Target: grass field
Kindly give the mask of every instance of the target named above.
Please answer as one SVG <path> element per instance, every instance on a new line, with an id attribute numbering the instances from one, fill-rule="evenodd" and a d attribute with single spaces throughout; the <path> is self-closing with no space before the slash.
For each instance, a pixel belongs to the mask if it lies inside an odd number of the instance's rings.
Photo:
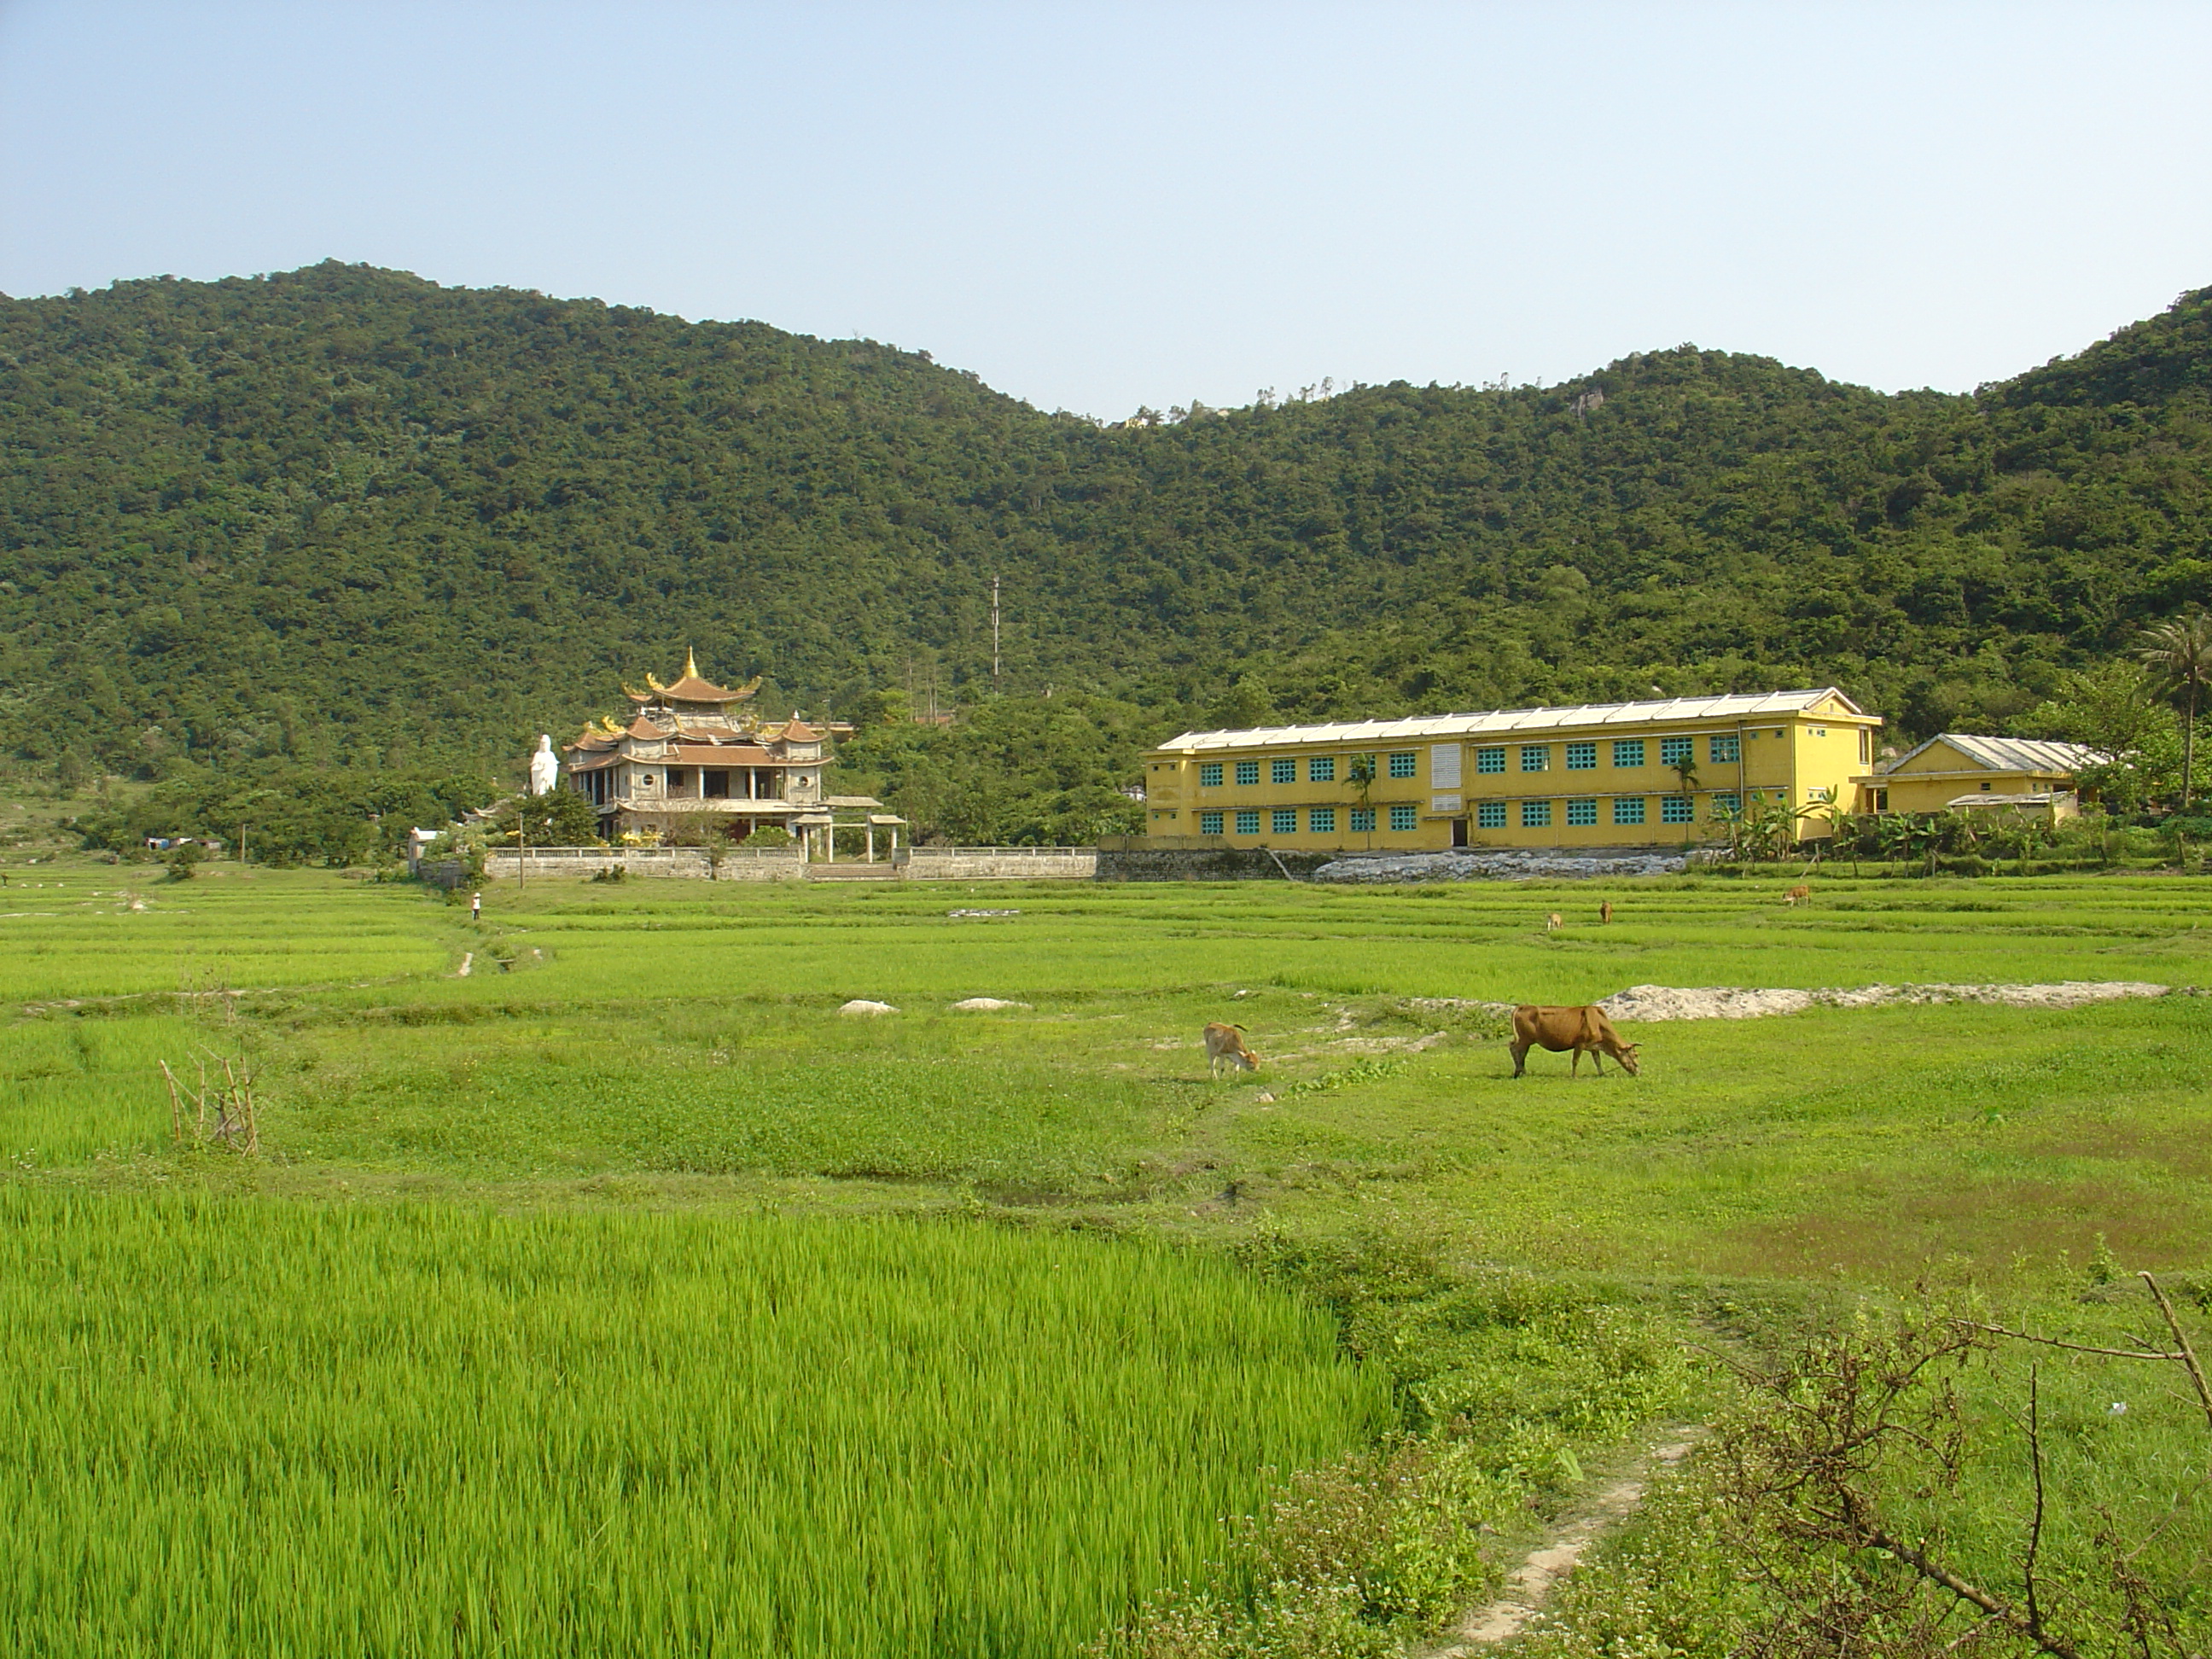
<path id="1" fill-rule="evenodd" d="M 176 1537 L 165 1583 L 132 1577 L 148 1534 L 87 1570 L 130 1609 L 88 1651 L 194 1650 L 198 1573 L 272 1583 L 241 1533 L 289 1481 L 328 1498 L 282 1547 L 319 1586 L 319 1631 L 371 1629 L 352 1542 L 449 1527 L 456 1567 L 417 1563 L 373 1651 L 428 1651 L 429 1624 L 488 1644 L 493 1583 L 511 1622 L 525 1600 L 599 1651 L 722 1651 L 1059 1652 L 1153 1589 L 1206 1569 L 1209 1517 L 1257 1504 L 1259 1468 L 1323 1462 L 1374 1434 L 1377 1368 L 1331 1361 L 1297 1298 L 1222 1272 L 1214 1249 L 1273 1240 L 1421 1239 L 1445 1261 L 1570 1279 L 1649 1310 L 1763 1304 L 1942 1283 L 2035 1306 L 2061 1306 L 2100 1249 L 2122 1268 L 2201 1269 L 2212 1254 L 2212 1002 L 2183 995 L 2060 1010 L 1901 1006 L 1642 1027 L 1644 1074 L 1569 1080 L 1564 1057 L 1537 1055 L 1516 1082 L 1494 1016 L 1448 1001 L 1586 1001 L 1626 987 L 2208 979 L 2204 888 L 2170 878 L 1820 881 L 1811 909 L 1784 909 L 1778 882 L 1698 879 L 1364 890 L 1294 886 L 560 884 L 489 890 L 483 925 L 414 888 L 220 866 L 186 884 L 69 861 L 12 872 L 0 986 L 24 1012 L 0 1034 L 0 1139 L 27 1307 L 76 1306 L 10 1325 L 18 1399 L 58 1401 L 41 1358 L 68 1346 L 114 1377 L 166 1328 L 180 1378 L 206 1357 L 174 1333 L 221 1315 L 262 1345 L 207 1441 L 167 1431 L 112 1484 L 93 1477 L 68 1502 L 87 1541 L 125 1511 Z M 681 1482 L 620 1514 L 681 1617 L 653 1635 L 647 1596 L 602 1608 L 573 1539 L 607 1518 L 580 1494 L 623 1487 L 625 1436 L 659 1434 L 640 1395 L 662 1388 L 717 1433 L 731 1465 L 836 1445 L 848 1502 L 966 1436 L 1040 1451 L 954 1480 L 977 1518 L 932 1543 L 927 1516 L 959 1509 L 919 1489 L 879 1537 L 790 1508 L 812 1578 L 872 1606 L 866 1629 L 818 1608 L 815 1650 L 762 1638 L 795 1590 L 757 1563 L 788 1543 L 695 1563 L 699 1538 L 784 1537 L 773 1511 Z M 747 1390 L 711 1355 L 743 1347 L 769 1377 L 835 1376 L 854 1423 L 893 1385 L 865 1338 L 912 1328 L 915 1364 L 952 1378 L 939 1442 L 808 1419 L 793 1382 Z M 254 1068 L 264 1152 L 173 1151 L 158 1064 L 216 1054 Z M 542 1421 L 558 1376 L 612 1437 L 575 1432 L 510 1487 L 519 1442 L 466 1443 L 484 1401 L 454 1319 L 504 1341 L 523 1419 Z M 40 1471 L 84 1463 L 189 1390 L 146 1370 L 112 1414 L 51 1429 L 9 1474 L 18 1506 L 54 1500 Z M 339 1449 L 385 1435 L 397 1456 L 489 1460 L 435 1516 L 368 1500 L 377 1480 Z M 811 1285 L 806 1320 L 771 1340 L 722 1294 L 781 1250 Z M 416 1397 L 380 1382 L 349 1442 L 330 1426 L 349 1386 L 333 1353 L 415 1354 Z M 1154 1472 L 1087 1483 L 1082 1535 L 1057 1533 L 1063 1429 L 1111 1465 Z M 1196 1032 L 1215 1018 L 1241 1022 L 1266 1062 L 1257 1075 L 1211 1084 Z M 275 1487 L 191 1498 L 234 1433 L 259 1437 Z M 1091 1305 L 1191 1310 L 1150 1350 L 1091 1329 Z M 10 1561 L 16 1603 L 64 1628 L 86 1607 L 34 1561 Z M 1067 1401 L 1117 1424 L 1164 1374 L 1198 1390 L 1121 1443 Z M 964 1346 L 998 1273 L 1024 1285 L 1021 1333 Z M 713 1418 L 737 1395 L 788 1401 L 774 1454 L 736 1449 L 761 1428 Z M 654 1297 L 629 1297 L 623 1262 L 682 1261 Z M 1042 1418 L 998 1418 L 969 1384 L 988 1373 Z M 960 1559 L 957 1590 L 889 1565 Z M 190 1261 L 270 1264 L 241 1308 L 243 1279 Z M 1234 1409 L 1243 1437 L 1208 1443 L 1192 1426 Z M 818 1345 L 842 1297 L 853 1349 Z M 979 1015 L 948 1005 L 978 994 L 1029 1006 Z M 896 1004 L 896 1016 L 840 1017 L 854 996 Z M 76 1304 L 36 1291 L 61 1262 Z"/>
<path id="2" fill-rule="evenodd" d="M 627 1215 L 511 1218 L 446 1206 L 369 1208 L 16 1190 L 0 1190 L 0 1313 L 15 1351 L 0 1463 L 0 1527 L 16 1541 L 1 1577 L 14 1652 L 1022 1654 L 1067 1650 L 1167 1576 L 1194 1571 L 1218 1543 L 1216 1518 L 1263 1496 L 1262 1471 L 1326 1459 L 1383 1425 L 1381 1385 L 1340 1358 L 1327 1319 L 1212 1264 L 1094 1240 L 978 1229 Z"/>

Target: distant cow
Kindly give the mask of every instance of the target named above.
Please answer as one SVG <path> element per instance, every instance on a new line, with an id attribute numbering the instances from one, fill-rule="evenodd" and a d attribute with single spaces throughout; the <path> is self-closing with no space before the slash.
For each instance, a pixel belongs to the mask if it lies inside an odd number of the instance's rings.
<path id="1" fill-rule="evenodd" d="M 1203 1036 L 1208 1056 L 1210 1076 L 1218 1078 L 1224 1062 L 1237 1069 L 1249 1071 L 1255 1070 L 1261 1058 L 1245 1044 L 1243 1026 L 1213 1023 L 1204 1027 Z"/>
<path id="2" fill-rule="evenodd" d="M 1811 891 L 1809 885 L 1801 884 L 1788 890 L 1784 895 L 1786 905 L 1793 908 L 1802 902 L 1809 904 Z"/>
<path id="3" fill-rule="evenodd" d="M 1600 916 L 1601 924 L 1609 924 L 1613 918 L 1613 907 L 1608 900 L 1601 902 L 1600 908 Z"/>
<path id="4" fill-rule="evenodd" d="M 1589 1053 L 1598 1073 L 1602 1074 L 1601 1055 L 1610 1055 L 1632 1077 L 1638 1073 L 1638 1045 L 1622 1043 L 1604 1012 L 1595 1006 L 1551 1006 L 1524 1005 L 1516 1006 L 1512 1016 L 1513 1039 L 1510 1046 L 1516 1079 L 1525 1074 L 1525 1057 L 1531 1046 L 1553 1052 L 1572 1052 L 1571 1076 L 1577 1075 L 1582 1054 Z"/>
<path id="5" fill-rule="evenodd" d="M 1547 933 L 1559 930 L 1564 924 L 1563 916 L 1558 912 L 1548 914 L 1546 924 Z"/>

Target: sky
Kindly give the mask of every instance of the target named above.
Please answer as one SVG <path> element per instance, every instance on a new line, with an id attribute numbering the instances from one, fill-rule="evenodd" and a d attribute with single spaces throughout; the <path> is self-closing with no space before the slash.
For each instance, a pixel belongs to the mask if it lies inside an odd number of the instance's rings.
<path id="1" fill-rule="evenodd" d="M 2080 348 L 2212 281 L 2212 4 L 1249 4 L 657 3 L 0 0 L 0 292 L 30 296 L 161 273 L 198 279 L 290 269 L 330 258 L 406 270 L 445 284 L 516 287 L 918 349 L 1040 406 L 1116 419 L 1140 407 L 1242 404 L 1322 382 L 1547 383 L 1680 342 L 1773 356 L 1863 385 L 1965 390 Z"/>

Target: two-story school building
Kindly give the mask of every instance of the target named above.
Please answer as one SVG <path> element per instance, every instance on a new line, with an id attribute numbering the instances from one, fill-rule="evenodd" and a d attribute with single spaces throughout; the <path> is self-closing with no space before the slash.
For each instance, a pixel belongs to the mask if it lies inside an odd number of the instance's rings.
<path id="1" fill-rule="evenodd" d="M 1224 837 L 1228 843 L 1314 850 L 1431 850 L 1454 847 L 1587 848 L 1684 843 L 1711 837 L 1716 818 L 1762 802 L 1858 811 L 1852 780 L 1870 769 L 1880 720 L 1832 689 L 1486 712 L 1299 726 L 1182 732 L 1146 756 L 1146 831 L 1156 837 Z M 1825 815 L 1803 821 L 1808 839 L 1833 833 Z"/>

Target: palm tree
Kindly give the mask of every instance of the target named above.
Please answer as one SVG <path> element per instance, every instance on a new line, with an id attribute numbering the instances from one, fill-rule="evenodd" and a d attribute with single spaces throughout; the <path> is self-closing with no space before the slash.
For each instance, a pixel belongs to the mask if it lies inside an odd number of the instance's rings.
<path id="1" fill-rule="evenodd" d="M 1370 797 L 1372 787 L 1377 777 L 1376 756 L 1370 753 L 1353 756 L 1349 762 L 1346 781 L 1356 789 L 1369 828 L 1366 833 L 1366 848 L 1371 851 L 1373 836 L 1372 827 L 1373 819 Z"/>
<path id="2" fill-rule="evenodd" d="M 2193 778 L 2193 752 L 2197 708 L 2201 690 L 2212 680 L 2212 617 L 2201 611 L 2154 625 L 2141 637 L 2136 653 L 2166 696 L 2180 696 L 2185 703 L 2181 811 L 2185 815 L 2190 804 Z"/>
<path id="3" fill-rule="evenodd" d="M 1698 777 L 1693 757 L 1686 750 L 1680 760 L 1666 763 L 1677 777 L 1680 795 L 1686 799 L 1693 799 L 1700 781 Z M 1687 848 L 1695 832 L 1686 820 L 1684 833 L 1684 845 Z"/>

